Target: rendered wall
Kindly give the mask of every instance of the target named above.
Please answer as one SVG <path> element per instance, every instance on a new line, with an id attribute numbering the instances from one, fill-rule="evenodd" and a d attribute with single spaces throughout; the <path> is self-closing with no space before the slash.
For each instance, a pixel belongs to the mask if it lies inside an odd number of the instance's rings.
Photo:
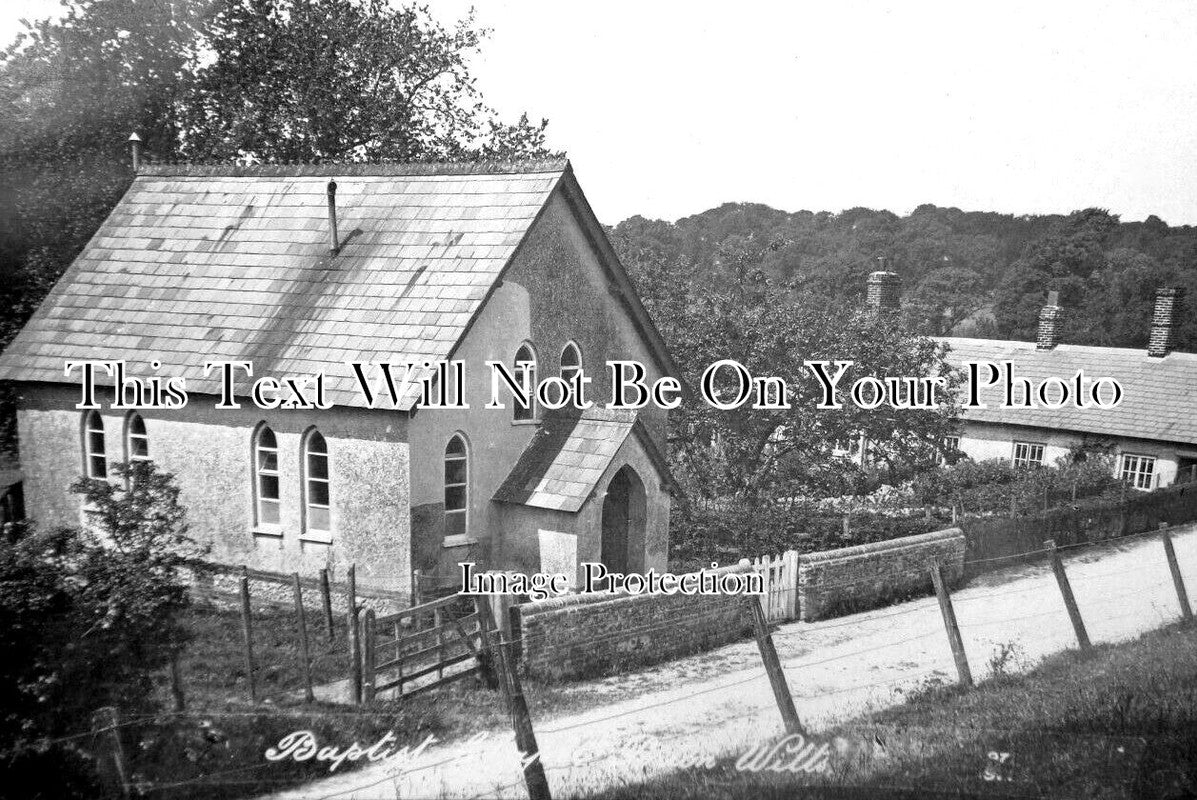
<path id="1" fill-rule="evenodd" d="M 412 522 L 415 546 L 415 567 L 450 574 L 458 561 L 471 560 L 496 568 L 520 568 L 531 563 L 522 544 L 509 554 L 502 541 L 504 521 L 510 514 L 490 500 L 537 430 L 536 423 L 513 421 L 511 409 L 484 409 L 491 396 L 490 360 L 511 364 L 521 343 L 531 342 L 536 351 L 539 377 L 559 374 L 561 350 L 571 341 L 580 348 L 585 374 L 593 379 L 588 398 L 605 405 L 611 392 L 605 362 L 617 359 L 636 359 L 648 366 L 650 382 L 661 376 L 576 218 L 567 200 L 556 192 L 522 244 L 508 272 L 485 305 L 453 358 L 466 362 L 463 395 L 469 409 L 418 410 L 412 421 Z M 470 484 L 468 542 L 446 547 L 443 530 L 443 453 L 449 438 L 461 431 L 469 443 Z M 639 413 L 664 454 L 666 412 L 651 405 Z M 664 527 L 655 526 L 650 563 L 666 548 L 657 540 L 668 527 L 668 495 L 657 495 L 654 519 L 664 520 Z M 647 485 L 657 474 L 635 467 Z"/>
<path id="2" fill-rule="evenodd" d="M 1078 433 L 1029 427 L 966 421 L 960 439 L 959 449 L 975 461 L 995 459 L 1011 461 L 1014 441 L 1044 443 L 1044 464 L 1050 466 L 1068 454 L 1071 448 L 1086 442 L 1086 437 Z M 1176 481 L 1180 452 L 1177 446 L 1162 442 L 1124 438 L 1102 439 L 1113 447 L 1112 452 L 1116 457 L 1116 468 L 1120 468 L 1121 455 L 1125 453 L 1155 457 L 1156 488 L 1167 486 Z M 1197 452 L 1197 448 L 1189 448 L 1190 452 Z"/>
<path id="3" fill-rule="evenodd" d="M 356 563 L 357 579 L 361 584 L 410 594 L 409 472 L 406 415 L 397 412 L 342 409 L 323 411 L 261 411 L 244 403 L 240 410 L 215 410 L 215 397 L 193 396 L 185 409 L 142 412 L 148 435 L 150 456 L 161 468 L 176 475 L 192 538 L 211 547 L 206 557 L 215 562 L 314 576 L 320 568 L 329 568 L 335 580 L 342 579 L 349 564 Z M 79 389 L 64 385 L 25 385 L 20 388 L 18 428 L 28 516 L 42 526 L 81 524 L 81 501 L 68 488 L 84 471 L 81 441 L 82 413 L 74 408 Z M 331 543 L 306 540 L 301 527 L 301 438 L 314 425 L 327 439 L 331 480 L 330 495 L 333 531 Z M 254 531 L 251 441 L 255 427 L 263 421 L 270 425 L 278 440 L 282 525 L 270 534 Z M 106 452 L 110 465 L 124 459 L 125 412 L 101 411 L 106 433 Z M 101 390 L 100 400 L 107 406 L 108 390 Z"/>

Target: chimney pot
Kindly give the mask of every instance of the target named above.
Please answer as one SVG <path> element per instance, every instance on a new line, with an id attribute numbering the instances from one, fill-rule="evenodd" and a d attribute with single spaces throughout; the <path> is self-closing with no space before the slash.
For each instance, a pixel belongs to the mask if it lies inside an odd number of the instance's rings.
<path id="1" fill-rule="evenodd" d="M 866 301 L 869 308 L 876 312 L 887 312 L 896 311 L 899 307 L 901 291 L 901 278 L 897 273 L 880 269 L 871 273 L 868 277 L 866 287 Z M 878 260 L 884 263 L 884 256 Z"/>
<path id="2" fill-rule="evenodd" d="M 329 223 L 329 251 L 335 254 L 339 251 L 339 241 L 337 225 L 336 198 L 337 185 L 335 181 L 330 179 L 327 186 L 328 213 Z"/>
<path id="3" fill-rule="evenodd" d="M 1163 287 L 1157 289 L 1151 324 L 1148 347 L 1148 356 L 1161 358 L 1167 356 L 1175 346 L 1177 318 L 1180 305 L 1185 295 L 1184 287 Z"/>
<path id="4" fill-rule="evenodd" d="M 1039 350 L 1052 350 L 1059 344 L 1065 315 L 1065 311 L 1058 303 L 1058 292 L 1052 290 L 1048 295 L 1047 305 L 1042 308 L 1039 315 L 1036 345 Z"/>

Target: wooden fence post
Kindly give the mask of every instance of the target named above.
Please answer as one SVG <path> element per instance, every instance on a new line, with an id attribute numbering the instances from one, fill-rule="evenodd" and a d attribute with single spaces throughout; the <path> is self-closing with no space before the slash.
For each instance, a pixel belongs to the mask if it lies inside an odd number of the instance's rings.
<path id="1" fill-rule="evenodd" d="M 1129 527 L 1128 523 L 1127 502 L 1127 483 L 1124 478 L 1120 483 L 1120 506 L 1119 535 L 1123 536 L 1127 535 Z"/>
<path id="2" fill-rule="evenodd" d="M 302 592 L 299 573 L 295 572 L 293 576 L 293 590 L 296 609 L 299 640 L 299 655 L 301 675 L 303 676 L 306 702 L 313 702 L 315 698 L 313 691 L 311 667 L 305 609 L 303 603 Z"/>
<path id="3" fill-rule="evenodd" d="M 801 733 L 803 730 L 773 641 L 766 620 L 759 596 L 746 594 L 745 599 L 752 616 L 754 633 L 766 672 L 777 704 L 783 720 L 785 730 L 787 734 Z"/>
<path id="4" fill-rule="evenodd" d="M 182 681 L 179 660 L 179 655 L 177 652 L 171 655 L 170 668 L 170 685 L 173 702 L 173 710 L 176 712 L 181 712 L 185 710 L 185 697 L 182 685 Z"/>
<path id="5" fill-rule="evenodd" d="M 362 704 L 362 650 L 361 646 L 358 613 L 356 607 L 351 607 L 349 615 L 348 632 L 348 643 L 350 663 L 349 685 L 350 697 L 350 702 L 356 705 Z"/>
<path id="6" fill-rule="evenodd" d="M 433 609 L 433 614 L 434 626 L 436 630 L 437 664 L 437 680 L 443 680 L 443 665 L 444 657 L 443 634 L 443 620 L 442 611 L 440 607 Z"/>
<path id="7" fill-rule="evenodd" d="M 373 702 L 375 698 L 376 674 L 376 618 L 375 611 L 371 608 L 366 608 L 364 613 L 361 648 L 362 652 L 362 664 L 361 668 L 362 678 L 362 702 L 369 703 Z"/>
<path id="8" fill-rule="evenodd" d="M 123 798 L 129 798 L 131 794 L 128 769 L 119 733 L 120 724 L 117 708 L 110 706 L 106 706 L 95 710 L 92 719 L 93 728 L 98 745 L 102 746 L 106 743 L 109 753 L 113 782 L 119 786 L 120 793 Z"/>
<path id="9" fill-rule="evenodd" d="M 331 598 L 331 592 L 328 568 L 320 569 L 320 588 L 322 599 L 324 616 L 327 630 L 327 638 L 329 642 L 335 641 L 335 629 Z"/>
<path id="10" fill-rule="evenodd" d="M 1183 619 L 1192 621 L 1193 615 L 1186 589 L 1175 552 L 1174 547 L 1167 523 L 1160 523 L 1160 530 L 1170 571 L 1176 591 Z"/>
<path id="11" fill-rule="evenodd" d="M 799 615 L 799 598 L 798 594 L 799 581 L 800 557 L 797 550 L 787 550 L 785 554 L 787 574 L 789 578 L 786 583 L 788 595 L 787 608 L 787 618 L 796 619 Z"/>
<path id="12" fill-rule="evenodd" d="M 499 679 L 496 670 L 496 661 L 489 630 L 493 620 L 488 595 L 477 595 L 474 599 L 475 611 L 479 618 L 479 634 L 480 646 L 479 669 L 484 685 L 491 690 L 498 688 Z"/>
<path id="13" fill-rule="evenodd" d="M 953 606 L 947 588 L 942 563 L 932 559 L 929 563 L 929 569 L 952 653 L 956 665 L 960 685 L 970 687 L 974 684 Z"/>
<path id="14" fill-rule="evenodd" d="M 1054 540 L 1046 540 L 1044 546 L 1049 550 L 1053 568 L 1061 593 L 1081 650 L 1089 650 L 1091 644 L 1074 596 L 1056 544 Z"/>
<path id="15" fill-rule="evenodd" d="M 253 642 L 250 601 L 249 578 L 243 575 L 240 579 L 240 598 L 242 626 L 245 654 L 245 666 L 248 685 L 248 691 L 251 704 L 256 704 L 256 692 L 254 671 Z"/>
<path id="16" fill-rule="evenodd" d="M 520 752 L 525 781 L 530 800 L 552 800 L 530 716 L 523 693 L 517 666 L 509 638 L 501 635 L 498 649 L 501 675 L 501 682 L 515 734 L 517 747 Z"/>

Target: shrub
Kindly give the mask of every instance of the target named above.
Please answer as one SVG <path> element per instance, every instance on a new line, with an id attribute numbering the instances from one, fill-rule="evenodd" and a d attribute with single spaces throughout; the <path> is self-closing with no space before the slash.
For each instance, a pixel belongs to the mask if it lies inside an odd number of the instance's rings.
<path id="1" fill-rule="evenodd" d="M 1074 496 L 1078 499 L 1108 495 L 1120 491 L 1120 481 L 1114 476 L 1112 456 L 1091 454 L 1084 459 L 1068 458 L 1052 467 L 1016 467 L 1004 460 L 990 460 L 978 462 L 966 460 L 919 474 L 912 480 L 912 490 L 917 503 L 928 506 L 946 507 L 959 506 L 967 513 L 1023 514 L 1044 509 L 1045 504 L 1052 507 L 1071 502 Z"/>
<path id="2" fill-rule="evenodd" d="M 107 705 L 117 705 L 125 716 L 151 710 L 152 674 L 167 665 L 186 640 L 176 615 L 187 605 L 187 595 L 178 571 L 184 559 L 193 553 L 172 475 L 158 472 L 150 462 L 135 462 L 130 470 L 116 469 L 128 482 L 80 481 L 73 488 L 87 498 L 90 527 L 83 530 L 33 531 L 17 541 L 0 544 L 0 649 L 22 656 L 0 660 L 0 766 L 16 769 L 56 758 L 72 768 L 48 773 L 45 780 L 64 784 L 38 787 L 44 796 L 75 796 L 88 781 L 73 768 L 87 762 L 85 757 L 67 759 L 49 746 L 48 740 L 89 730 L 94 709 Z"/>
<path id="3" fill-rule="evenodd" d="M 822 513 L 810 507 L 788 508 L 779 504 L 764 504 L 756 506 L 681 509 L 671 516 L 671 563 L 674 569 L 692 569 L 708 566 L 713 561 L 722 565 L 736 562 L 739 558 L 778 554 L 789 549 L 807 553 L 910 536 L 944 528 L 951 522 L 942 516 L 920 514 L 912 516 L 878 512 L 850 514 L 847 534 L 844 529 L 845 515 Z"/>

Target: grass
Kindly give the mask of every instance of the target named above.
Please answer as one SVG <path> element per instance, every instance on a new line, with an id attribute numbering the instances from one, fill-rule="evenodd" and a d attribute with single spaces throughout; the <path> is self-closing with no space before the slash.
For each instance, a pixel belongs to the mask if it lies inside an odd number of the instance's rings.
<path id="1" fill-rule="evenodd" d="M 1127 643 L 1097 646 L 1086 655 L 1073 650 L 1050 657 L 1026 675 L 996 677 L 969 691 L 955 686 L 926 686 L 901 705 L 872 715 L 860 722 L 811 733 L 812 740 L 829 745 L 828 771 L 821 774 L 747 772 L 736 769 L 734 756 L 719 761 L 715 768 L 684 769 L 655 779 L 589 795 L 600 800 L 716 798 L 860 798 L 975 797 L 1180 798 L 1197 794 L 1197 625 L 1180 622 Z"/>
<path id="2" fill-rule="evenodd" d="M 193 637 L 179 662 L 186 710 L 137 721 L 122 732 L 133 780 L 145 797 L 161 800 L 231 800 L 283 789 L 330 775 L 327 762 L 268 761 L 263 754 L 288 733 L 311 729 L 320 743 L 343 748 L 354 742 L 369 746 L 391 731 L 398 739 L 397 747 L 417 745 L 431 734 L 442 742 L 471 736 L 482 731 L 510 732 L 510 723 L 501 694 L 485 688 L 473 677 L 401 701 L 379 700 L 368 707 L 303 701 L 303 679 L 298 660 L 298 627 L 293 607 L 260 606 L 253 609 L 254 656 L 257 704 L 249 703 L 242 624 L 239 612 L 198 607 L 188 610 L 185 622 Z M 346 679 L 349 662 L 344 615 L 334 616 L 335 639 L 330 642 L 319 608 L 305 611 L 315 685 Z M 570 686 L 526 685 L 527 703 L 534 720 L 580 710 L 601 703 Z M 168 675 L 162 674 L 156 698 L 159 708 L 170 709 L 172 700 Z M 336 775 L 366 765 L 364 761 L 343 763 Z"/>

